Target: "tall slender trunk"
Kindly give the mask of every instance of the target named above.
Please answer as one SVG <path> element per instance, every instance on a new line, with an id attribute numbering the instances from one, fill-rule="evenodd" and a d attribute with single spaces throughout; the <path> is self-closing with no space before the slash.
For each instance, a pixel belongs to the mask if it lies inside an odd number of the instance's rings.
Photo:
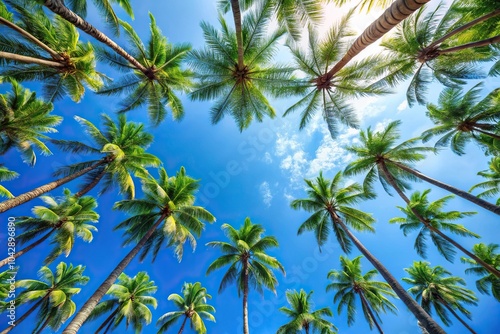
<path id="1" fill-rule="evenodd" d="M 495 16 L 500 15 L 500 9 L 497 9 L 483 16 L 473 20 L 468 23 L 461 26 L 446 34 L 426 47 L 426 49 L 431 49 L 437 46 L 442 43 L 447 39 L 453 36 L 454 35 L 466 30 L 475 25 Z"/>
<path id="2" fill-rule="evenodd" d="M 116 53 L 125 59 L 135 67 L 149 77 L 151 71 L 138 62 L 135 58 L 128 53 L 116 43 L 103 33 L 73 12 L 65 6 L 62 0 L 45 0 L 44 5 L 50 10 L 69 22 L 89 35 L 113 49 Z"/>
<path id="3" fill-rule="evenodd" d="M 185 317 L 179 330 L 178 334 L 181 334 L 183 331 L 188 318 L 188 317 L 186 314 Z"/>
<path id="4" fill-rule="evenodd" d="M 447 334 L 426 312 L 406 291 L 400 284 L 396 278 L 386 269 L 378 259 L 367 250 L 364 246 L 351 232 L 336 213 L 333 211 L 329 211 L 331 219 L 342 228 L 358 249 L 378 271 L 409 310 L 417 319 L 428 330 L 429 334 Z"/>
<path id="5" fill-rule="evenodd" d="M 0 202 L 0 213 L 4 212 L 17 206 L 27 202 L 37 197 L 71 181 L 88 172 L 93 170 L 101 165 L 106 164 L 110 161 L 110 157 L 105 157 L 96 163 L 80 171 L 46 184 L 42 186 L 36 188 L 30 191 L 7 200 Z"/>
<path id="6" fill-rule="evenodd" d="M 28 246 L 17 252 L 11 257 L 6 258 L 0 261 L 0 267 L 2 267 L 7 264 L 9 263 L 9 261 L 12 257 L 16 259 L 26 253 L 40 244 L 48 238 L 56 229 L 57 228 L 52 228 L 51 230 L 42 237 Z"/>
<path id="7" fill-rule="evenodd" d="M 95 334 L 97 334 L 110 323 L 118 312 L 119 310 L 119 306 L 116 307 L 116 308 L 106 319 L 99 327 L 96 331 Z"/>
<path id="8" fill-rule="evenodd" d="M 52 49 L 44 43 L 28 32 L 12 22 L 9 21 L 4 18 L 0 17 L 0 24 L 2 24 L 14 30 L 44 50 L 50 54 L 52 58 L 58 61 L 65 61 L 65 59 L 58 53 Z"/>
<path id="9" fill-rule="evenodd" d="M 384 175 L 389 183 L 397 192 L 403 200 L 404 200 L 408 207 L 418 220 L 422 222 L 431 232 L 435 233 L 453 245 L 460 250 L 469 257 L 473 259 L 491 273 L 500 279 L 500 272 L 490 265 L 463 247 L 453 239 L 449 237 L 438 229 L 429 224 L 429 222 L 412 207 L 409 199 L 395 182 L 394 178 L 383 161 L 379 165 Z"/>
<path id="10" fill-rule="evenodd" d="M 447 184 L 441 182 L 427 176 L 414 169 L 408 167 L 403 164 L 389 160 L 386 161 L 392 164 L 413 175 L 425 181 L 450 192 L 469 201 L 490 211 L 496 214 L 500 215 L 500 206 L 495 205 L 477 197 L 467 192 L 451 186 Z"/>
<path id="11" fill-rule="evenodd" d="M 10 332 L 14 327 L 18 325 L 27 318 L 30 314 L 34 312 L 47 297 L 48 299 L 49 293 L 46 294 L 46 295 L 37 302 L 22 316 L 18 319 L 15 320 L 15 324 L 13 327 L 12 325 L 7 328 L 0 333 L 1 334 L 5 334 Z"/>
<path id="12" fill-rule="evenodd" d="M 329 80 L 350 61 L 365 48 L 377 40 L 403 20 L 431 0 L 396 0 L 387 10 L 368 27 L 364 31 L 355 41 L 343 57 L 327 74 L 322 77 L 325 81 Z"/>
<path id="13" fill-rule="evenodd" d="M 244 276 L 243 289 L 243 333 L 245 334 L 249 334 L 248 319 L 248 288 L 249 284 L 248 279 L 248 259 L 245 259 L 243 265 Z"/>
<path id="14" fill-rule="evenodd" d="M 36 334 L 40 334 L 47 326 L 51 318 L 52 317 L 48 316 L 47 317 L 43 324 L 40 328 L 36 333 Z"/>
<path id="15" fill-rule="evenodd" d="M 58 68 L 67 66 L 65 64 L 54 61 L 37 58 L 6 52 L 0 51 L 0 58 L 8 59 L 17 62 L 32 64 L 42 65 L 52 67 Z"/>
<path id="16" fill-rule="evenodd" d="M 137 244 L 120 262 L 93 294 L 85 303 L 62 333 L 65 334 L 76 334 L 80 328 L 88 317 L 97 304 L 107 292 L 116 280 L 120 274 L 124 271 L 128 264 L 132 261 L 149 239 L 162 222 L 168 216 L 165 212 L 146 233 Z"/>
<path id="17" fill-rule="evenodd" d="M 234 20 L 236 37 L 237 41 L 238 57 L 238 70 L 244 70 L 244 52 L 242 32 L 242 27 L 241 12 L 239 4 L 239 0 L 231 0 L 231 6 Z"/>
<path id="18" fill-rule="evenodd" d="M 79 198 L 85 195 L 97 185 L 106 173 L 107 172 L 106 169 L 103 169 L 103 170 L 98 176 L 93 179 L 91 183 L 88 184 L 85 188 L 80 191 L 77 192 L 74 196 L 78 198 Z"/>
<path id="19" fill-rule="evenodd" d="M 500 42 L 500 35 L 496 36 L 482 40 L 461 45 L 460 46 L 452 47 L 445 49 L 438 50 L 436 51 L 438 56 L 444 54 L 452 53 L 456 52 L 470 48 L 485 46 L 486 46 Z"/>
<path id="20" fill-rule="evenodd" d="M 305 334 L 309 334 L 309 325 L 307 322 L 304 326 L 305 332 Z"/>
<path id="21" fill-rule="evenodd" d="M 451 308 L 449 304 L 440 297 L 438 297 L 439 300 L 442 305 L 455 316 L 455 318 L 461 322 L 471 333 L 476 334 L 477 334 L 461 317 L 457 314 L 453 308 Z"/>
<path id="22" fill-rule="evenodd" d="M 364 295 L 361 291 L 359 291 L 357 292 L 360 297 L 362 303 L 365 307 L 369 314 L 371 318 L 378 330 L 380 334 L 384 334 L 384 333 L 374 314 L 372 309 L 371 308 Z"/>

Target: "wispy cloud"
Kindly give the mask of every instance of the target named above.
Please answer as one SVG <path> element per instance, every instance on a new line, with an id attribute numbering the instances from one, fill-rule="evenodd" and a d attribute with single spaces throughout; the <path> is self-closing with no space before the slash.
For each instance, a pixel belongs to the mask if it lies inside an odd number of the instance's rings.
<path id="1" fill-rule="evenodd" d="M 269 184 L 267 181 L 265 181 L 260 184 L 259 189 L 261 195 L 263 200 L 264 204 L 269 207 L 271 206 L 271 202 L 273 198 Z"/>
<path id="2" fill-rule="evenodd" d="M 407 109 L 408 107 L 408 103 L 406 99 L 397 107 L 398 112 L 401 112 Z"/>
<path id="3" fill-rule="evenodd" d="M 271 164 L 273 161 L 272 157 L 270 153 L 271 152 L 265 152 L 263 159 L 262 157 L 262 161 L 263 161 L 267 164 Z"/>

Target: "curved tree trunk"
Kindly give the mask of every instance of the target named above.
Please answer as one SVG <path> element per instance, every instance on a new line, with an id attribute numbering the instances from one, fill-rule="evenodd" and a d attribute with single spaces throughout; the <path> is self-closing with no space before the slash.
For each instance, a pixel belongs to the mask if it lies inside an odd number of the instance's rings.
<path id="1" fill-rule="evenodd" d="M 431 0 L 396 0 L 393 4 L 358 37 L 344 56 L 324 77 L 325 82 L 330 79 L 350 61 L 365 48 L 377 40 L 403 20 Z"/>
<path id="2" fill-rule="evenodd" d="M 22 255 L 26 253 L 43 242 L 44 241 L 57 229 L 55 228 L 54 228 L 42 237 L 28 246 L 21 250 L 17 252 L 11 257 L 6 258 L 0 261 L 0 267 L 2 267 L 7 264 L 8 264 L 10 259 L 12 258 L 16 259 Z"/>
<path id="3" fill-rule="evenodd" d="M 0 334 L 5 334 L 10 332 L 16 326 L 27 318 L 30 314 L 34 312 L 47 297 L 48 299 L 49 293 L 46 294 L 46 295 L 37 302 L 22 316 L 18 319 L 15 320 L 15 324 L 14 326 L 10 326 L 1 332 Z"/>
<path id="4" fill-rule="evenodd" d="M 238 70 L 244 70 L 244 51 L 242 33 L 242 27 L 241 12 L 239 4 L 239 0 L 231 0 L 231 6 L 234 20 L 238 52 Z"/>
<path id="5" fill-rule="evenodd" d="M 392 274 L 385 268 L 380 261 L 367 250 L 364 246 L 351 232 L 338 216 L 335 212 L 331 211 L 330 214 L 333 221 L 340 226 L 349 237 L 358 249 L 378 271 L 409 310 L 426 329 L 431 334 L 447 334 L 426 312 L 406 291 Z"/>
<path id="6" fill-rule="evenodd" d="M 425 175 L 414 169 L 408 167 L 400 163 L 388 160 L 388 162 L 417 177 L 425 181 L 450 192 L 469 201 L 486 209 L 496 214 L 500 215 L 500 206 L 495 205 L 477 197 L 467 192 L 451 186 L 436 180 Z"/>
<path id="7" fill-rule="evenodd" d="M 178 334 L 181 334 L 183 331 L 188 318 L 188 316 L 186 315 L 179 330 Z"/>
<path id="8" fill-rule="evenodd" d="M 65 177 L 36 188 L 30 191 L 10 199 L 4 201 L 0 203 L 0 213 L 4 212 L 17 206 L 27 202 L 37 197 L 71 181 L 88 172 L 93 170 L 98 167 L 109 162 L 109 158 L 107 157 L 102 159 L 96 163 L 80 171 Z"/>
<path id="9" fill-rule="evenodd" d="M 438 50 L 436 51 L 438 56 L 444 54 L 452 53 L 460 51 L 465 49 L 477 47 L 486 46 L 500 42 L 500 35 L 496 36 L 482 40 L 461 45 L 460 46 L 452 47 L 445 49 Z"/>
<path id="10" fill-rule="evenodd" d="M 438 229 L 429 224 L 425 218 L 417 212 L 414 208 L 410 206 L 410 200 L 399 187 L 396 183 L 392 175 L 383 161 L 379 165 L 384 175 L 389 183 L 397 192 L 403 200 L 404 200 L 408 207 L 418 220 L 428 228 L 432 232 L 437 234 L 460 250 L 469 257 L 473 259 L 491 273 L 500 279 L 500 272 L 490 265 L 463 247 L 458 243 L 449 237 Z"/>
<path id="11" fill-rule="evenodd" d="M 147 76 L 151 75 L 149 70 L 140 63 L 106 35 L 84 20 L 65 6 L 62 0 L 45 0 L 44 4 L 47 8 L 72 24 L 94 38 L 108 46 L 134 66 L 138 70 L 142 72 Z"/>
<path id="12" fill-rule="evenodd" d="M 135 257 L 153 234 L 164 219 L 167 218 L 167 214 L 163 214 L 156 222 L 146 233 L 132 250 L 125 256 L 93 294 L 85 303 L 62 333 L 65 334 L 76 334 L 92 311 L 116 280 L 120 274 L 124 271 L 127 266 Z"/>
<path id="13" fill-rule="evenodd" d="M 96 331 L 95 334 L 97 334 L 109 324 L 107 323 L 112 323 L 112 321 L 115 316 L 118 312 L 119 310 L 119 306 L 116 307 L 116 308 L 106 319 L 99 327 Z"/>
<path id="14" fill-rule="evenodd" d="M 57 68 L 66 66 L 65 64 L 54 61 L 37 58 L 32 57 L 28 56 L 25 56 L 13 53 L 6 52 L 0 51 L 0 58 L 2 58 L 10 60 L 17 62 L 32 64 L 34 64 Z"/>
<path id="15" fill-rule="evenodd" d="M 439 296 L 439 300 L 441 304 L 445 306 L 445 308 L 453 314 L 457 320 L 459 320 L 471 333 L 476 334 L 478 334 L 459 316 L 448 304 L 448 303 L 441 298 Z"/>
<path id="16" fill-rule="evenodd" d="M 249 334 L 248 317 L 248 294 L 249 290 L 248 285 L 249 287 L 248 276 L 248 260 L 245 260 L 244 264 L 243 262 L 244 279 L 243 296 L 243 333 L 245 334 Z"/>
<path id="17" fill-rule="evenodd" d="M 380 334 L 384 334 L 384 333 L 373 312 L 363 293 L 360 291 L 357 292 L 360 297 L 362 303 L 368 312 L 371 318 L 374 323 Z"/>
<path id="18" fill-rule="evenodd" d="M 65 59 L 58 53 L 52 49 L 44 43 L 31 34 L 12 22 L 9 21 L 2 17 L 0 17 L 0 24 L 2 24 L 12 29 L 44 50 L 50 54 L 52 58 L 58 61 L 65 61 Z"/>

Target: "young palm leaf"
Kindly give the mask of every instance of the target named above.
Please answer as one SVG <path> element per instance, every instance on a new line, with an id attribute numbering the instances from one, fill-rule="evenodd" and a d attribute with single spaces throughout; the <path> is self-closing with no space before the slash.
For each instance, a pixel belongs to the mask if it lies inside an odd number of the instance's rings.
<path id="1" fill-rule="evenodd" d="M 207 270 L 207 274 L 226 266 L 230 266 L 223 277 L 219 289 L 219 294 L 231 283 L 236 281 L 238 296 L 243 292 L 243 334 L 249 334 L 248 319 L 248 304 L 249 284 L 261 294 L 264 287 L 274 292 L 278 282 L 273 270 L 278 269 L 283 273 L 285 273 L 284 267 L 277 259 L 266 254 L 266 250 L 279 246 L 277 240 L 271 236 L 262 236 L 265 230 L 261 225 L 255 224 L 247 217 L 241 227 L 237 230 L 227 223 L 221 226 L 230 242 L 216 241 L 207 243 L 207 246 L 217 247 L 222 251 L 223 255 L 210 264 Z"/>
<path id="2" fill-rule="evenodd" d="M 489 170 L 478 172 L 478 176 L 479 175 L 487 179 L 488 180 L 477 184 L 472 187 L 469 191 L 479 188 L 485 190 L 482 192 L 476 195 L 481 198 L 495 196 L 500 193 L 500 157 L 495 157 L 491 159 L 489 166 Z M 500 198 L 498 198 L 496 202 L 497 205 L 500 205 Z"/>
<path id="3" fill-rule="evenodd" d="M 462 262 L 470 265 L 470 268 L 466 269 L 466 274 L 472 274 L 482 277 L 476 281 L 476 286 L 479 292 L 488 295 L 491 293 L 496 300 L 500 301 L 500 278 L 497 277 L 491 274 L 475 261 L 469 258 L 461 257 Z M 488 244 L 480 243 L 473 246 L 473 252 L 476 256 L 500 271 L 500 253 L 498 253 L 499 245 L 495 244 Z"/>
<path id="4" fill-rule="evenodd" d="M 397 311 L 396 306 L 386 297 L 396 297 L 389 284 L 373 280 L 374 276 L 378 274 L 377 270 L 371 270 L 362 275 L 361 266 L 361 255 L 352 260 L 340 255 L 341 270 L 331 270 L 328 274 L 328 278 L 333 282 L 327 285 L 326 291 L 335 291 L 334 304 L 338 304 L 338 313 L 340 314 L 343 309 L 347 309 L 347 313 L 348 325 L 350 326 L 354 323 L 355 319 L 356 308 L 355 303 L 356 297 L 359 297 L 365 318 L 371 329 L 375 326 L 381 334 L 383 334 L 380 324 L 382 323 L 379 313 L 389 311 L 393 313 Z"/>
<path id="5" fill-rule="evenodd" d="M 215 318 L 212 313 L 215 313 L 215 308 L 207 303 L 207 299 L 213 298 L 207 293 L 206 288 L 202 287 L 200 282 L 195 283 L 184 283 L 182 290 L 183 297 L 177 294 L 171 294 L 168 296 L 168 300 L 172 301 L 179 310 L 165 313 L 158 320 L 156 325 L 160 327 L 157 334 L 165 333 L 175 323 L 182 317 L 183 317 L 182 323 L 178 333 L 179 334 L 183 332 L 186 322 L 190 320 L 192 329 L 199 334 L 205 334 L 207 331 L 203 319 L 215 322 Z"/>
<path id="6" fill-rule="evenodd" d="M 470 319 L 472 315 L 463 305 L 477 305 L 477 299 L 473 291 L 464 288 L 465 282 L 462 278 L 450 275 L 452 274 L 440 266 L 432 267 L 428 262 L 416 261 L 411 268 L 404 269 L 411 276 L 402 279 L 413 286 L 408 290 L 421 302 L 423 308 L 430 313 L 433 308 L 445 325 L 450 326 L 451 324 L 448 313 L 449 312 L 459 320 L 472 333 L 477 333 L 456 313 L 456 309 Z"/>
<path id="7" fill-rule="evenodd" d="M 8 181 L 16 178 L 20 175 L 16 172 L 12 171 L 8 169 L 2 164 L 0 164 L 0 182 Z M 0 197 L 14 198 L 12 197 L 14 197 L 5 187 L 0 184 Z"/>

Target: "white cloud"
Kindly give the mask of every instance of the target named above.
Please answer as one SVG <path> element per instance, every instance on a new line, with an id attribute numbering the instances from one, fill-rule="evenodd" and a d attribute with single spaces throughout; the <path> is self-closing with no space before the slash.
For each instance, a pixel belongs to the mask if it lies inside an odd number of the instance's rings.
<path id="1" fill-rule="evenodd" d="M 263 199 L 264 204 L 269 207 L 270 207 L 273 196 L 270 189 L 269 183 L 266 181 L 265 181 L 260 184 L 259 189 L 261 195 Z"/>
<path id="2" fill-rule="evenodd" d="M 284 193 L 283 195 L 285 199 L 289 202 L 293 201 L 296 198 L 291 194 L 289 193 L 287 188 L 284 189 Z"/>
<path id="3" fill-rule="evenodd" d="M 273 161 L 271 154 L 269 152 L 265 152 L 264 156 L 262 160 L 267 164 L 271 164 Z"/>
<path id="4" fill-rule="evenodd" d="M 373 132 L 380 132 L 384 130 L 387 126 L 387 125 L 394 120 L 391 119 L 385 119 L 382 121 L 377 123 L 374 128 Z"/>
<path id="5" fill-rule="evenodd" d="M 301 148 L 302 147 L 301 143 L 297 141 L 297 135 L 295 135 L 289 136 L 287 132 L 283 134 L 278 133 L 277 135 L 276 146 L 275 152 L 277 156 L 282 156 L 286 155 L 289 151 L 295 151 Z"/>
<path id="6" fill-rule="evenodd" d="M 408 104 L 407 100 L 404 100 L 397 108 L 398 112 L 401 112 L 407 109 L 408 108 Z"/>
<path id="7" fill-rule="evenodd" d="M 375 103 L 381 100 L 376 97 L 372 96 L 369 97 L 357 98 L 353 104 L 358 118 L 362 123 L 365 119 L 374 117 L 380 114 L 386 110 L 386 106 Z"/>

